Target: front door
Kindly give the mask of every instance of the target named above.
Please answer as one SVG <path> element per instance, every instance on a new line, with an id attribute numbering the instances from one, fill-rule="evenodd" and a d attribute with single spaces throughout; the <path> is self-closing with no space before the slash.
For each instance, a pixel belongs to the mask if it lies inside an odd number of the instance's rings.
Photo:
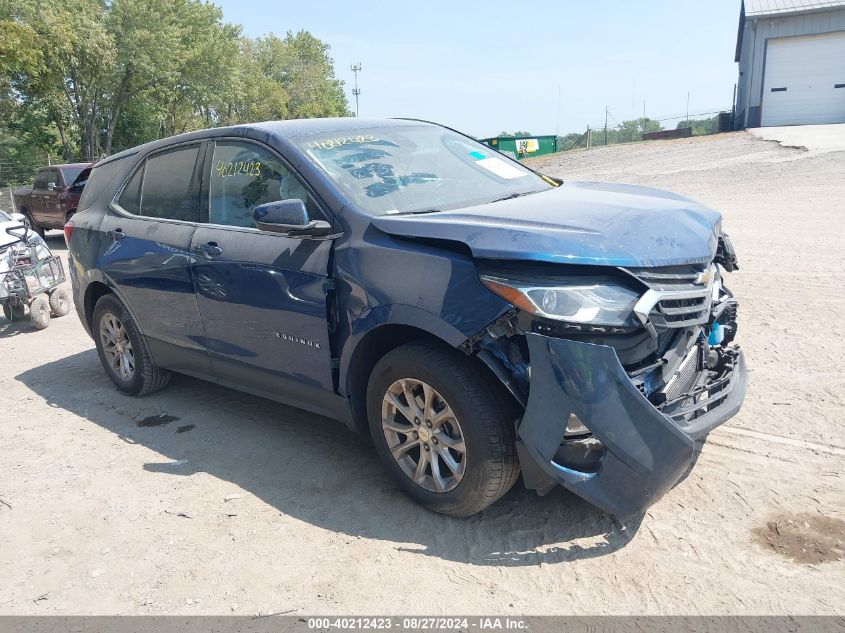
<path id="1" fill-rule="evenodd" d="M 111 205 L 100 226 L 99 237 L 101 244 L 100 267 L 127 307 L 146 338 L 157 363 L 169 369 L 201 375 L 209 375 L 210 367 L 191 269 L 191 240 L 198 225 L 202 185 L 201 144 L 193 143 L 166 149 L 151 155 L 135 170 L 116 202 Z"/>
<path id="2" fill-rule="evenodd" d="M 31 196 L 32 202 L 30 212 L 35 222 L 40 226 L 47 224 L 51 216 L 50 211 L 55 205 L 60 191 L 61 180 L 56 169 L 49 168 L 39 171 L 35 180 Z"/>
<path id="3" fill-rule="evenodd" d="M 282 159 L 262 145 L 242 140 L 218 140 L 210 150 L 206 167 L 210 182 L 208 224 L 199 226 L 192 238 L 195 284 L 213 371 L 222 382 L 314 410 L 314 406 L 333 390 L 327 314 L 326 288 L 332 240 L 295 238 L 256 229 L 251 215 L 256 205 L 288 198 L 302 198 L 312 219 L 329 219 Z"/>

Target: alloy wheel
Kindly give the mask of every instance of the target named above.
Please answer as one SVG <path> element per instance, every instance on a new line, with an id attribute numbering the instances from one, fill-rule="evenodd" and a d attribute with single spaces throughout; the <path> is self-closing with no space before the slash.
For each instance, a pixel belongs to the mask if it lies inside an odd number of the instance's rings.
<path id="1" fill-rule="evenodd" d="M 394 382 L 385 393 L 382 404 L 382 428 L 391 454 L 404 473 L 418 485 L 429 491 L 444 493 L 456 488 L 466 472 L 467 450 L 460 424 L 448 403 L 439 392 L 423 381 L 405 377 Z"/>
<path id="2" fill-rule="evenodd" d="M 106 359 L 113 372 L 123 381 L 131 381 L 135 371 L 135 359 L 132 344 L 125 328 L 118 317 L 111 313 L 107 312 L 102 317 L 100 323 L 100 337 Z"/>

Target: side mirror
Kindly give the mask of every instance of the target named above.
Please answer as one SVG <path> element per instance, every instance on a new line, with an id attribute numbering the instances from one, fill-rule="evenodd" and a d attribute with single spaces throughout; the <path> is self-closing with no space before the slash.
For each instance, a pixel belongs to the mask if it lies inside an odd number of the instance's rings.
<path id="1" fill-rule="evenodd" d="M 20 213 L 13 213 L 9 216 L 14 220 L 19 222 L 22 224 L 26 224 L 26 217 L 24 214 Z"/>
<path id="2" fill-rule="evenodd" d="M 47 190 L 50 191 L 54 191 L 56 188 L 56 183 L 54 182 L 48 182 L 47 186 Z"/>
<path id="3" fill-rule="evenodd" d="M 261 230 L 297 236 L 326 235 L 332 230 L 328 222 L 317 220 L 310 220 L 304 202 L 299 199 L 288 199 L 284 200 L 271 202 L 256 206 L 253 212 L 253 218 L 257 227 Z"/>

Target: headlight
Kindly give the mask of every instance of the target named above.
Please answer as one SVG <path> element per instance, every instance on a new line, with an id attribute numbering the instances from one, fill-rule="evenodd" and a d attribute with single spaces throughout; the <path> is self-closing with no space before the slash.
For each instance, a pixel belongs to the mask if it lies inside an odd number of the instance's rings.
<path id="1" fill-rule="evenodd" d="M 557 282 L 553 285 L 538 285 L 504 279 L 483 274 L 480 279 L 490 290 L 513 305 L 530 313 L 551 319 L 572 323 L 614 327 L 638 326 L 633 309 L 639 298 L 638 293 L 609 279 L 595 280 L 580 279 L 569 282 Z"/>

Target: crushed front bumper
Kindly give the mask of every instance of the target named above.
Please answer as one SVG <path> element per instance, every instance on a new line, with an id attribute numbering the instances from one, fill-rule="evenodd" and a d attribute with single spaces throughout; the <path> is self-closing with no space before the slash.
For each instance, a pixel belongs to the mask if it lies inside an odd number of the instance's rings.
<path id="1" fill-rule="evenodd" d="M 518 428 L 518 452 L 527 487 L 545 489 L 557 483 L 612 515 L 623 516 L 640 512 L 662 497 L 692 466 L 696 443 L 711 430 L 731 417 L 739 410 L 746 392 L 747 372 L 743 355 L 738 349 L 732 369 L 720 387 L 726 395 L 720 402 L 685 426 L 660 412 L 631 382 L 612 347 L 527 333 L 531 365 L 531 385 L 525 414 Z M 596 467 L 587 473 L 555 462 L 570 414 L 575 414 L 603 446 L 603 453 Z"/>

